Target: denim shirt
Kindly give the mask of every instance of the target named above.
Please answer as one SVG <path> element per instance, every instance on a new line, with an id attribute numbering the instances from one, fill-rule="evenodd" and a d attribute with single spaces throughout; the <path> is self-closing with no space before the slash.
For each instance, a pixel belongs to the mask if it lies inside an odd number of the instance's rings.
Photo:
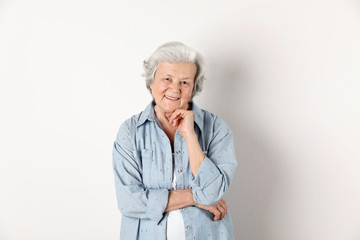
<path id="1" fill-rule="evenodd" d="M 154 101 L 147 106 L 145 110 L 125 121 L 120 127 L 113 148 L 113 165 L 118 206 L 122 216 L 120 236 L 121 240 L 166 240 L 167 219 L 168 213 L 164 213 L 168 201 L 169 191 L 174 190 L 172 184 L 173 174 L 176 174 L 177 189 L 192 189 L 194 201 L 203 205 L 213 205 L 223 198 L 229 187 L 237 166 L 232 134 L 231 130 L 225 122 L 214 114 L 199 108 L 195 104 L 191 103 L 194 114 L 194 129 L 205 157 L 195 177 L 190 168 L 188 152 L 186 142 L 177 130 L 174 141 L 174 162 L 173 164 L 171 143 L 161 126 L 154 112 Z M 221 220 L 213 221 L 214 214 L 194 206 L 190 206 L 181 209 L 184 222 L 185 234 L 187 240 L 200 239 L 234 239 L 232 222 L 229 213 Z"/>

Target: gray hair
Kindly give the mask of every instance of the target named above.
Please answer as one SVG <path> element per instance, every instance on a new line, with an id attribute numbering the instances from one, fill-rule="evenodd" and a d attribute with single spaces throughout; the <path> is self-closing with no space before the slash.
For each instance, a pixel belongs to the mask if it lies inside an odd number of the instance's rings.
<path id="1" fill-rule="evenodd" d="M 183 63 L 194 63 L 197 67 L 197 72 L 195 76 L 194 82 L 194 86 L 192 94 L 190 101 L 192 101 L 193 97 L 199 93 L 203 87 L 203 83 L 205 79 L 205 68 L 203 59 L 201 55 L 195 50 L 180 42 L 169 42 L 159 46 L 148 59 L 144 60 L 143 64 L 144 72 L 142 76 L 144 76 L 146 80 L 146 86 L 151 93 L 150 85 L 154 79 L 155 73 L 158 67 L 158 62 Z"/>

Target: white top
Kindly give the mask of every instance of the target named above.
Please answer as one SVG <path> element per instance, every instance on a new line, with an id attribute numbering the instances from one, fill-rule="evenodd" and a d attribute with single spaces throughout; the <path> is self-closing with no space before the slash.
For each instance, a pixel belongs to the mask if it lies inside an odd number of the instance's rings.
<path id="1" fill-rule="evenodd" d="M 185 230 L 184 223 L 181 211 L 179 209 L 168 212 L 167 225 L 167 240 L 185 240 Z M 174 164 L 174 152 L 173 155 L 173 178 L 172 185 L 174 189 L 175 191 L 176 189 L 176 174 L 174 173 L 175 169 Z"/>

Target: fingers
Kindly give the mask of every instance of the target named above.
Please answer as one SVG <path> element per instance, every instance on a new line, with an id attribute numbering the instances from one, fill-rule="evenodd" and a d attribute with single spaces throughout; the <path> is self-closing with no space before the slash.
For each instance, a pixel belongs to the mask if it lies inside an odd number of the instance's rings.
<path id="1" fill-rule="evenodd" d="M 204 205 L 202 205 L 197 203 L 195 206 L 199 208 L 203 209 L 212 213 L 214 216 L 213 220 L 215 221 L 220 220 L 224 218 L 227 212 L 227 205 L 224 199 L 221 199 L 219 202 L 213 205 L 208 205 L 210 206 Z"/>
<path id="2" fill-rule="evenodd" d="M 213 220 L 216 221 L 220 219 L 221 219 L 221 212 L 215 207 L 212 212 L 214 215 L 215 215 Z"/>
<path id="3" fill-rule="evenodd" d="M 224 217 L 226 213 L 224 208 L 218 203 L 214 205 L 213 204 L 211 211 L 214 215 L 214 219 L 213 220 L 215 221 L 220 220 Z"/>
<path id="4" fill-rule="evenodd" d="M 221 199 L 219 202 L 219 203 L 222 207 L 222 209 L 223 207 L 225 211 L 224 212 L 224 217 L 226 215 L 227 211 L 227 205 L 224 199 Z"/>
<path id="5" fill-rule="evenodd" d="M 181 117 L 181 116 L 185 110 L 184 110 L 179 109 L 175 110 L 172 114 L 169 119 L 169 123 L 173 125 L 175 124 L 173 123 L 174 121 L 175 120 Z"/>
<path id="6" fill-rule="evenodd" d="M 223 217 L 224 219 L 224 217 L 226 213 L 226 209 L 222 206 L 220 202 L 217 204 L 217 208 L 220 212 L 220 221 Z"/>
<path id="7" fill-rule="evenodd" d="M 224 199 L 222 199 L 215 205 L 214 205 L 220 213 L 220 214 L 219 218 L 214 219 L 216 218 L 213 219 L 215 220 L 220 220 L 224 218 L 227 213 L 227 205 Z"/>
<path id="8" fill-rule="evenodd" d="M 172 122 L 176 119 L 182 119 L 187 117 L 188 116 L 192 115 L 194 113 L 190 110 L 178 109 L 177 110 L 176 109 L 168 119 L 170 124 L 172 124 Z"/>
<path id="9" fill-rule="evenodd" d="M 172 124 L 170 121 L 170 125 L 171 123 L 173 127 L 177 127 L 179 124 L 180 117 L 177 118 L 172 121 Z"/>
<path id="10" fill-rule="evenodd" d="M 203 209 L 213 214 L 214 216 L 213 220 L 215 221 L 220 219 L 222 214 L 220 210 L 215 206 L 218 204 L 212 205 L 206 205 L 196 204 L 196 207 Z"/>

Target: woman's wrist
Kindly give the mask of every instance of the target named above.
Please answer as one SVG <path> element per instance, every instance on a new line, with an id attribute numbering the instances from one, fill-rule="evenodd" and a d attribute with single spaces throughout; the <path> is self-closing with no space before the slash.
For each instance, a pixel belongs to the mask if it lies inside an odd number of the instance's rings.
<path id="1" fill-rule="evenodd" d="M 197 136 L 195 132 L 196 131 L 193 131 L 187 134 L 184 134 L 183 138 L 184 138 L 186 142 L 188 142 L 192 141 L 197 140 Z"/>
<path id="2" fill-rule="evenodd" d="M 166 206 L 165 212 L 171 211 L 174 210 L 185 207 L 192 206 L 196 204 L 194 200 L 193 199 L 192 189 L 179 189 L 181 190 L 176 190 L 170 191 L 169 196 L 167 207 Z"/>
<path id="3" fill-rule="evenodd" d="M 188 201 L 189 205 L 187 206 L 194 206 L 196 203 L 193 198 L 193 196 L 192 189 L 188 189 Z"/>
<path id="4" fill-rule="evenodd" d="M 193 195 L 191 187 L 190 189 L 185 189 L 180 191 L 184 191 L 184 193 L 183 198 L 184 196 L 186 206 L 192 206 L 196 204 L 196 203 L 193 198 Z"/>

